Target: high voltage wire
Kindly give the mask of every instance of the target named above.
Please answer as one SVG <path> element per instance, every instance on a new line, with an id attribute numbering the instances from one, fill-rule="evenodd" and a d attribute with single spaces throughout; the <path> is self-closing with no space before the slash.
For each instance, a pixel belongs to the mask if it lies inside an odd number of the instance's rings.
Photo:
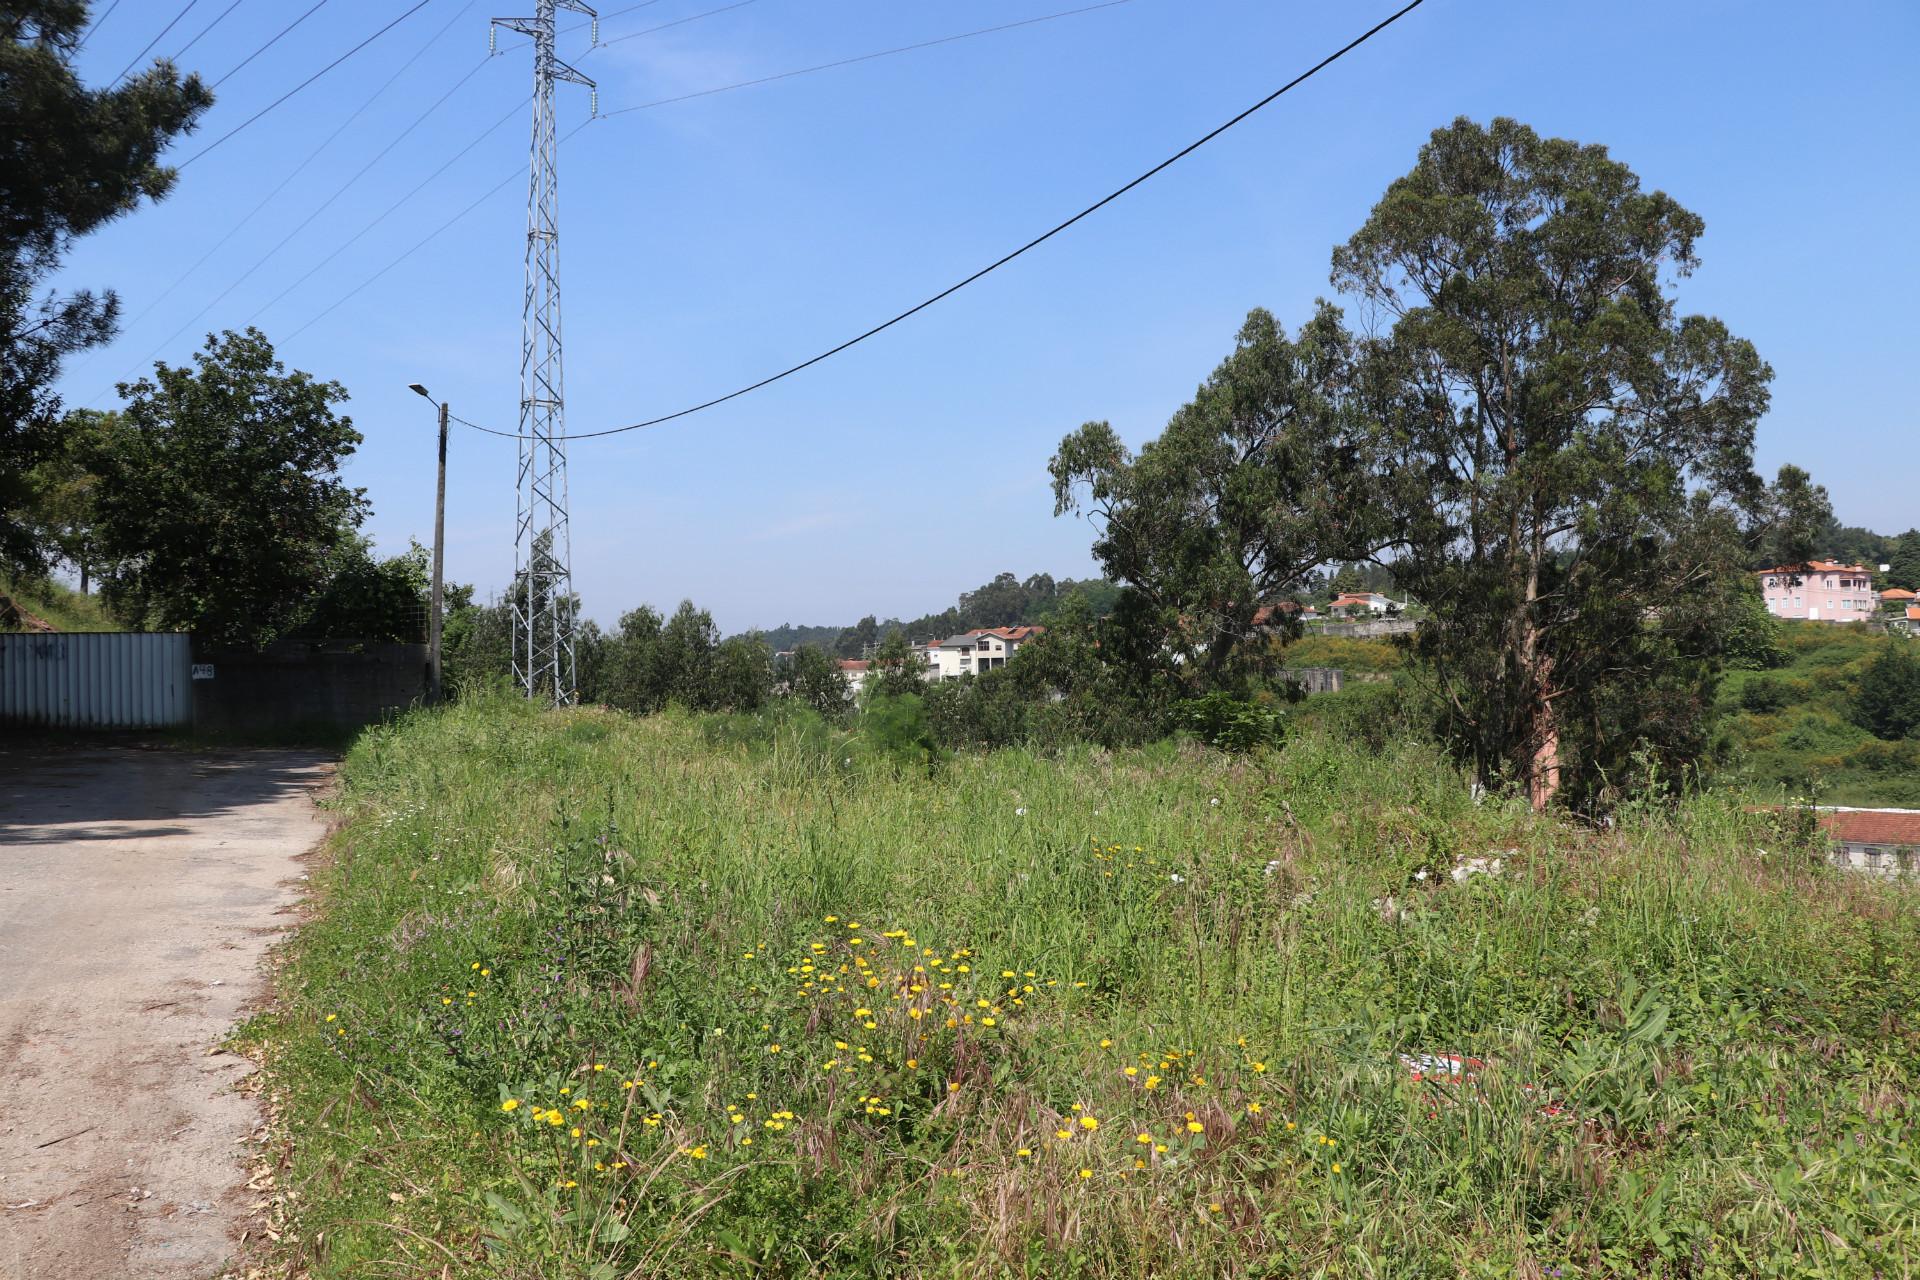
<path id="1" fill-rule="evenodd" d="M 110 84 L 117 85 L 133 70 L 134 66 L 166 36 L 168 32 L 192 10 L 199 0 L 188 0 L 187 4 L 154 36 L 114 79 Z"/>
<path id="2" fill-rule="evenodd" d="M 595 48 L 618 43 L 710 17 L 757 2 L 757 0 L 737 0 L 732 3 L 654 27 L 620 36 L 599 43 Z M 657 4 L 660 0 L 641 0 L 641 2 L 600 15 L 595 19 L 559 29 L 558 34 L 569 34 L 584 30 L 598 22 L 603 22 Z M 531 41 L 523 41 L 503 46 L 499 52 L 509 52 L 530 46 Z"/>
<path id="3" fill-rule="evenodd" d="M 319 144 L 263 198 L 196 261 L 146 305 L 124 328 L 131 330 L 246 226 L 282 191 L 303 172 L 348 128 L 358 119 L 473 7 L 476 0 L 469 1 L 431 37 L 323 141 Z M 417 120 L 401 136 L 405 136 L 421 121 Z M 328 201 L 345 191 L 345 186 Z M 421 120 L 434 109 L 430 107 Z"/>
<path id="4" fill-rule="evenodd" d="M 527 106 L 528 99 L 518 103 L 499 119 L 485 129 L 413 188 L 378 215 L 373 220 L 259 308 L 248 319 L 249 324 L 317 274 L 341 254 L 365 237 L 433 182 L 439 176 L 483 141 L 504 126 Z M 486 64 L 484 59 L 430 107 L 324 203 L 291 231 L 259 261 L 183 326 L 164 341 L 154 354 L 165 347 L 189 328 L 249 277 L 270 257 L 289 242 L 383 157 L 395 147 L 461 86 Z M 441 230 L 496 193 L 521 174 L 517 168 L 512 174 L 443 226 Z M 371 278 L 355 288 L 348 297 L 358 293 L 422 245 L 422 241 Z M 716 9 L 632 35 L 642 35 L 724 11 Z M 616 11 L 611 16 L 616 16 L 649 6 L 659 0 L 642 0 L 642 2 Z M 322 317 L 316 316 L 294 332 L 302 332 Z M 321 315 L 329 313 L 347 300 L 343 298 L 327 308 Z M 566 135 L 569 139 L 578 132 L 577 128 Z M 427 237 L 428 241 L 440 232 L 436 231 Z M 725 8 L 738 8 L 741 4 L 733 4 Z M 754 0 L 742 0 L 744 4 Z"/>
<path id="5" fill-rule="evenodd" d="M 326 4 L 329 0 L 317 0 L 314 4 L 293 21 L 244 58 L 236 65 L 214 82 L 211 87 L 216 90 L 229 79 L 276 44 L 280 40 L 303 23 L 315 12 Z"/>
<path id="6" fill-rule="evenodd" d="M 290 341 L 314 325 L 376 282 L 487 201 L 500 193 L 523 176 L 521 172 L 516 170 L 455 214 L 351 290 L 287 335 L 283 341 Z M 588 121 L 577 126 L 561 138 L 562 143 L 570 139 L 592 122 Z"/>
<path id="7" fill-rule="evenodd" d="M 177 168 L 183 170 L 217 148 L 371 44 L 433 0 L 418 0 L 414 5 L 318 71 L 181 163 Z"/>
<path id="8" fill-rule="evenodd" d="M 457 12 L 431 37 L 378 89 L 363 102 L 361 106 L 326 139 L 322 142 L 291 172 L 270 192 L 260 201 L 214 245 L 155 298 L 128 324 L 129 329 L 137 324 L 197 270 L 213 257 L 216 252 L 227 243 L 241 230 L 296 177 L 313 163 L 315 159 L 383 93 L 434 44 L 462 17 L 473 7 L 475 0 L 467 0 L 466 4 Z M 206 314 L 210 310 L 229 295 L 249 278 L 275 254 L 288 243 L 302 230 L 309 225 L 322 213 L 343 195 L 381 159 L 390 152 L 409 135 L 462 86 L 487 64 L 488 60 L 484 59 L 470 70 L 438 99 L 423 112 L 397 136 L 331 195 L 278 243 L 251 266 L 239 277 L 183 325 L 160 344 L 142 363 L 149 362 L 177 338 Z M 449 167 L 469 152 L 482 141 L 508 122 L 511 118 L 526 106 L 524 101 L 515 106 L 511 111 L 486 129 L 425 179 L 346 242 L 337 248 L 319 263 L 256 311 L 250 319 L 255 318 L 287 296 L 293 290 L 316 274 L 336 257 L 373 230 L 389 216 L 422 190 Z M 252 53 L 238 65 L 224 75 L 216 85 L 229 78 L 303 22 L 327 2 L 327 0 L 316 0 L 318 1 Z M 422 0 L 422 4 L 417 4 L 385 27 L 328 66 L 291 92 L 297 92 L 307 84 L 330 70 L 381 35 L 387 30 L 419 9 L 431 0 Z M 603 19 L 616 17 L 658 4 L 660 0 L 640 0 L 640 2 L 623 7 L 601 16 Z M 517 169 L 508 179 L 491 189 L 454 219 L 443 225 L 442 230 L 467 212 L 495 194 L 515 178 L 519 176 Z M 400 259 L 396 260 L 374 276 L 357 287 L 348 297 L 355 295 L 368 286 L 402 260 L 426 242 L 422 241 Z M 348 299 L 343 298 L 327 308 L 324 312 L 310 320 L 296 332 L 302 331 L 336 308 Z M 696 20 L 724 10 L 714 10 L 672 23 L 666 24 L 660 28 L 649 29 L 649 31 L 662 29 L 666 26 L 676 26 L 684 22 Z M 233 0 L 233 4 L 201 32 L 202 36 L 244 0 Z M 224 137 L 191 159 L 197 159 L 225 139 Z M 255 115 L 254 120 L 279 103 L 275 102 Z M 97 401 L 106 398 L 107 393 L 103 392 L 93 398 Z M 579 30 L 590 24 L 583 23 L 567 30 Z M 128 378 L 132 377 L 138 370 L 129 371 Z M 570 139 L 578 129 L 567 134 Z M 284 101 L 286 97 L 291 97 L 290 93 L 278 101 Z M 232 132 L 238 132 L 238 128 L 227 135 L 232 137 Z M 727 8 L 739 7 L 739 5 L 731 5 Z M 634 34 L 648 34 L 648 31 Z M 195 42 L 200 38 L 196 35 Z M 112 13 L 110 7 L 107 13 Z M 194 42 L 190 40 L 189 47 Z M 440 234 L 436 230 L 435 235 Z"/>
<path id="9" fill-rule="evenodd" d="M 532 100 L 530 95 L 513 106 L 502 116 L 359 231 L 325 257 L 307 272 L 254 312 L 248 319 L 249 324 L 334 260 L 423 190 L 455 163 L 525 110 Z"/>
<path id="10" fill-rule="evenodd" d="M 104 12 L 92 22 L 77 44 L 75 51 L 77 53 L 83 50 L 90 39 L 119 6 L 122 0 L 112 0 Z"/>
<path id="11" fill-rule="evenodd" d="M 297 175 L 312 163 L 315 158 L 349 125 L 361 114 L 396 80 L 435 43 L 467 12 L 473 7 L 474 0 L 469 0 L 449 21 L 419 49 L 392 77 L 369 97 L 355 113 L 351 116 L 324 141 L 285 179 L 264 199 L 237 224 L 211 249 L 207 253 L 163 291 L 163 293 L 145 308 L 127 327 L 131 327 L 152 310 L 165 297 L 169 295 L 189 276 L 209 259 L 216 250 L 224 244 L 256 215 L 257 215 L 264 206 Z M 190 320 L 166 340 L 153 354 L 155 355 L 181 333 L 190 327 L 215 305 L 221 301 L 255 272 L 269 259 L 282 248 L 299 232 L 312 222 L 322 212 L 354 185 L 369 169 L 416 129 L 429 116 L 476 73 L 487 64 L 485 59 L 480 63 L 470 70 L 450 89 L 423 112 L 371 160 L 337 190 L 317 209 L 304 220 L 278 244 L 259 260 L 254 263 L 246 272 Z M 295 287 L 309 278 L 319 270 L 319 266 L 323 266 L 372 229 L 389 214 L 410 198 L 413 193 L 409 193 L 409 197 L 404 197 L 384 214 L 383 214 L 346 244 L 337 249 L 312 270 L 302 277 L 286 290 L 271 300 L 255 314 L 256 316 L 276 303 Z M 607 16 L 612 17 L 649 7 L 660 0 L 641 0 L 641 2 L 615 11 Z M 467 153 L 476 144 L 506 121 L 498 122 L 466 147 L 461 150 L 454 158 L 456 160 Z M 318 3 L 302 15 L 302 20 L 318 8 Z M 274 37 L 275 40 L 292 28 L 290 26 Z M 436 170 L 436 175 L 448 166 L 443 164 L 440 170 Z M 370 37 L 369 41 L 382 33 L 377 31 L 374 37 Z M 263 49 L 271 45 L 273 41 L 269 41 L 267 46 L 262 46 Z M 328 68 L 317 74 L 324 74 Z M 235 0 L 236 6 L 241 0 Z M 348 57 L 355 51 L 349 51 Z M 415 187 L 415 193 L 421 188 Z M 681 21 L 689 21 L 693 19 L 684 19 Z M 409 16 L 403 13 L 402 18 Z M 363 42 L 362 48 L 368 42 Z M 698 17 L 707 15 L 694 15 Z M 298 21 L 292 25 L 298 25 Z M 415 5 L 416 9 L 421 6 Z M 322 4 L 326 0 L 321 0 Z M 212 150 L 211 146 L 207 150 Z M 229 72 L 229 76 L 233 73 Z"/>
<path id="12" fill-rule="evenodd" d="M 611 45 L 638 38 L 714 16 L 756 3 L 758 0 L 737 0 L 729 4 L 643 30 L 619 36 L 601 42 L 602 45 Z"/>
<path id="13" fill-rule="evenodd" d="M 1096 4 L 874 52 L 656 100 L 603 113 L 604 119 L 744 88 L 757 86 L 805 75 L 1019 28 L 1127 4 L 1132 0 L 1105 0 Z"/>
<path id="14" fill-rule="evenodd" d="M 1116 6 L 1131 0 L 1107 0 L 1103 3 L 911 45 L 706 90 L 683 96 L 690 98 L 751 86 L 950 42 Z M 520 177 L 524 171 L 517 168 L 485 193 L 287 336 L 289 340 L 312 326 L 383 277 Z M 683 100 L 675 98 L 606 113 L 602 119 Z M 593 121 L 588 121 L 570 131 L 561 141 L 569 140 Z M 658 0 L 647 0 L 631 8 L 645 7 Z"/>
<path id="15" fill-rule="evenodd" d="M 555 441 L 599 438 L 660 425 L 712 408 L 765 387 L 822 362 L 882 332 L 932 306 L 1041 245 L 1132 190 L 1264 108 L 1421 6 L 1425 0 L 1411 2 L 1222 124 L 1087 207 L 986 266 L 910 308 L 852 338 L 795 365 L 733 391 L 669 414 L 613 428 L 550 437 Z M 501 431 L 450 414 L 453 421 L 486 434 L 508 438 L 521 438 L 518 432 Z"/>
<path id="16" fill-rule="evenodd" d="M 422 191 L 447 169 L 526 108 L 530 97 L 517 103 L 506 113 L 348 240 L 330 253 L 297 280 L 253 313 L 248 319 L 248 324 L 322 269 Z M 160 343 L 143 363 L 149 362 L 235 290 L 274 254 L 323 212 L 347 188 L 343 187 L 339 191 L 271 249 L 264 256 L 197 313 Z M 363 168 L 348 185 L 362 175 L 382 156 L 401 140 L 398 138 Z M 454 90 L 449 90 L 439 101 L 444 102 Z M 468 73 L 468 78 L 481 68 L 477 67 Z"/>
<path id="17" fill-rule="evenodd" d="M 172 60 L 177 62 L 202 38 L 209 33 L 245 1 L 243 0 L 232 0 L 232 3 L 175 53 Z"/>

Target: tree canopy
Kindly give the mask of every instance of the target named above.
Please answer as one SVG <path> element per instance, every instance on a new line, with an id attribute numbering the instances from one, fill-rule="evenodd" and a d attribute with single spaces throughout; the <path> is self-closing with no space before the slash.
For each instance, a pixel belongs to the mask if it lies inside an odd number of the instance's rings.
<path id="1" fill-rule="evenodd" d="M 102 590 L 116 614 L 139 625 L 192 631 L 216 643 L 259 645 L 285 632 L 329 578 L 367 510 L 363 492 L 345 485 L 338 468 L 362 440 L 349 419 L 333 412 L 346 397 L 345 388 L 281 366 L 264 334 L 252 329 L 210 337 L 190 368 L 156 364 L 154 376 L 121 387 L 127 403 L 112 451 L 95 459 L 97 535 L 108 567 Z"/>
<path id="2" fill-rule="evenodd" d="M 1240 331 L 1234 350 L 1155 439 L 1133 455 L 1107 422 L 1089 422 L 1063 440 L 1051 463 L 1056 515 L 1085 509 L 1097 522 L 1093 552 L 1107 574 L 1130 588 L 1116 607 L 1129 626 L 1165 638 L 1167 659 L 1210 683 L 1224 679 L 1233 660 L 1262 650 L 1249 644 L 1259 607 L 1293 591 L 1316 566 L 1369 547 L 1360 422 L 1349 405 L 1353 343 L 1335 308 L 1326 305 L 1292 338 L 1266 311 L 1253 311 Z"/>

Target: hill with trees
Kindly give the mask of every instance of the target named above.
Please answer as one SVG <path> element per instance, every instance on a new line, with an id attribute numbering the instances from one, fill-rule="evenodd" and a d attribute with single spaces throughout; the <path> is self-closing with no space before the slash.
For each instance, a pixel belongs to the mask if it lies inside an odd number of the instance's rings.
<path id="1" fill-rule="evenodd" d="M 886 637 L 898 631 L 914 641 L 945 637 L 976 628 L 1045 623 L 1072 600 L 1083 601 L 1094 616 L 1110 614 L 1120 588 L 1106 579 L 1056 579 L 1042 572 L 1023 579 L 1004 571 L 982 586 L 961 594 L 954 607 L 906 620 L 869 615 L 850 626 L 811 626 L 788 623 L 755 634 L 777 652 L 808 646 L 823 649 L 835 657 L 857 658 L 872 651 Z"/>

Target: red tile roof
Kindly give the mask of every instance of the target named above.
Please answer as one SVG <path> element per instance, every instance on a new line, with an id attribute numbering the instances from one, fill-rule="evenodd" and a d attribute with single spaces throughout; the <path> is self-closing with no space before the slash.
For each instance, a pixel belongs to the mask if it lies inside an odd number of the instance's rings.
<path id="1" fill-rule="evenodd" d="M 1304 606 L 1293 600 L 1284 600 L 1272 605 L 1262 605 L 1256 608 L 1251 620 L 1253 626 L 1263 626 L 1270 623 L 1276 613 L 1287 615 L 1298 615 L 1302 617 L 1317 617 L 1317 611 L 1311 606 Z"/>
<path id="2" fill-rule="evenodd" d="M 1867 571 L 1864 566 L 1857 564 L 1849 565 L 1831 561 L 1811 560 L 1802 565 L 1780 566 L 1753 571 L 1757 574 L 1800 574 L 1810 572 L 1844 572 L 1865 574 Z"/>
<path id="3" fill-rule="evenodd" d="M 1920 810 L 1862 809 L 1835 809 L 1820 811 L 1819 823 L 1833 841 L 1848 843 L 1894 846 L 1920 846 Z"/>
<path id="4" fill-rule="evenodd" d="M 1906 618 L 1910 621 L 1920 621 L 1920 606 L 1909 605 L 1906 610 Z"/>
<path id="5" fill-rule="evenodd" d="M 852 673 L 869 671 L 871 664 L 869 660 L 853 660 L 843 659 L 838 661 L 838 665 L 841 670 Z"/>
<path id="6" fill-rule="evenodd" d="M 1882 601 L 1912 601 L 1920 597 L 1915 592 L 1900 588 L 1891 588 L 1879 593 Z"/>

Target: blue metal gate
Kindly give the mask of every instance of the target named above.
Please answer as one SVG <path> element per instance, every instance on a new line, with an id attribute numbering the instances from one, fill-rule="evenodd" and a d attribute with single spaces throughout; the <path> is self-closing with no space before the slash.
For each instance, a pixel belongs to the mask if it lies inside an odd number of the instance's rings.
<path id="1" fill-rule="evenodd" d="M 83 728 L 153 728 L 191 725 L 192 717 L 190 636 L 185 633 L 0 633 L 0 723 Z"/>

